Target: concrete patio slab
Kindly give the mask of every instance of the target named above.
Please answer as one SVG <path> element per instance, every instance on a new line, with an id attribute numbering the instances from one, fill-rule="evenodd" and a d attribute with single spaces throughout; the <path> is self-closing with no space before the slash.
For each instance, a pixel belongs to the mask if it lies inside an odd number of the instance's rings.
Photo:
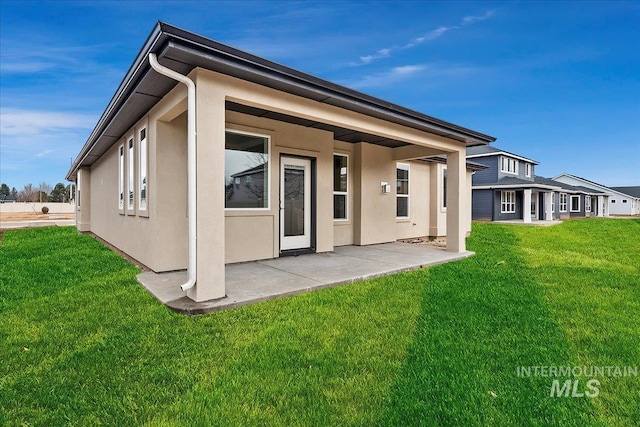
<path id="1" fill-rule="evenodd" d="M 337 247 L 334 252 L 287 257 L 244 263 L 225 265 L 227 297 L 203 302 L 196 302 L 188 298 L 179 286 L 187 280 L 186 271 L 164 273 L 144 272 L 137 276 L 138 281 L 153 295 L 172 310 L 187 314 L 200 314 L 320 289 L 420 268 L 470 257 L 474 252 L 452 253 L 426 245 L 402 243 L 390 243 L 370 246 L 351 246 Z"/>

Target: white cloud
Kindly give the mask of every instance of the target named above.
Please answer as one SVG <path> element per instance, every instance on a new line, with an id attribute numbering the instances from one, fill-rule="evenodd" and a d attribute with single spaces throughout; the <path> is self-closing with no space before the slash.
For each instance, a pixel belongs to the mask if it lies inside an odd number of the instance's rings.
<path id="1" fill-rule="evenodd" d="M 395 67 L 387 71 L 366 76 L 359 81 L 350 84 L 349 86 L 353 88 L 365 88 L 385 86 L 390 85 L 409 78 L 419 73 L 425 69 L 425 66 L 421 65 L 407 65 L 403 66 Z"/>
<path id="2" fill-rule="evenodd" d="M 78 113 L 13 109 L 4 109 L 0 111 L 0 135 L 4 136 L 37 135 L 74 129 L 80 129 L 91 130 L 97 119 L 94 115 Z"/>
<path id="3" fill-rule="evenodd" d="M 468 16 L 464 17 L 461 23 L 461 25 L 467 25 L 486 20 L 490 18 L 496 13 L 492 10 L 488 10 L 484 15 L 478 16 Z"/>
<path id="4" fill-rule="evenodd" d="M 350 64 L 353 65 L 361 65 L 368 64 L 376 60 L 390 57 L 394 51 L 399 50 L 411 49 L 425 42 L 431 41 L 439 38 L 448 32 L 482 21 L 489 19 L 494 15 L 494 11 L 491 10 L 480 16 L 464 16 L 458 25 L 448 26 L 441 26 L 421 36 L 415 38 L 409 42 L 399 47 L 397 46 L 378 50 L 375 54 L 362 56 L 359 58 L 360 62 Z"/>

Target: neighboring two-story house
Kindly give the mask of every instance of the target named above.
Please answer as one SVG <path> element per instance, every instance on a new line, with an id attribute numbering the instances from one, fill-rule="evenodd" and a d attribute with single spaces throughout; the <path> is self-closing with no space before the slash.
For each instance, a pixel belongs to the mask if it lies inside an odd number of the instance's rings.
<path id="1" fill-rule="evenodd" d="M 552 220 L 553 216 L 551 209 L 553 202 L 553 194 L 558 187 L 535 181 L 535 166 L 539 163 L 534 160 L 508 152 L 495 147 L 487 146 L 481 147 L 468 147 L 467 152 L 467 159 L 485 165 L 487 169 L 476 171 L 472 178 L 472 219 L 493 221 L 522 219 L 526 222 L 539 219 Z"/>
<path id="2" fill-rule="evenodd" d="M 598 189 L 572 185 L 568 183 L 535 175 L 535 168 L 538 163 L 534 160 L 490 146 L 479 146 L 467 148 L 467 159 L 486 166 L 486 170 L 476 170 L 472 179 L 472 219 L 490 221 L 513 220 L 522 220 L 528 222 L 539 220 L 554 220 L 575 217 L 606 216 L 606 195 Z"/>

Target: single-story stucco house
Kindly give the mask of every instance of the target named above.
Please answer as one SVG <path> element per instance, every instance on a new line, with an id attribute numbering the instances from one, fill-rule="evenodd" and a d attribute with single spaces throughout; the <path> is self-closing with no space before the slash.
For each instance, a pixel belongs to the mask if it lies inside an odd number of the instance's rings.
<path id="1" fill-rule="evenodd" d="M 77 183 L 77 226 L 80 232 L 91 232 L 156 272 L 188 269 L 188 281 L 182 286 L 192 300 L 201 301 L 225 297 L 225 264 L 264 259 L 309 252 L 328 252 L 341 245 L 369 245 L 413 237 L 447 235 L 447 251 L 463 252 L 471 221 L 471 169 L 465 166 L 466 147 L 488 144 L 496 139 L 323 80 L 160 22 L 156 25 L 68 172 L 67 179 Z"/>

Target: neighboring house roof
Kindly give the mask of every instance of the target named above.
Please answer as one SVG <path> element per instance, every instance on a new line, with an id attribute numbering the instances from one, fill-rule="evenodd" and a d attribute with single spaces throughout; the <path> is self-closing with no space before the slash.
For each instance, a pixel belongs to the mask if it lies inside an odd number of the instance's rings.
<path id="1" fill-rule="evenodd" d="M 264 172 L 264 164 L 262 164 L 239 172 L 232 175 L 230 176 L 234 178 L 247 175 L 252 175 L 260 172 Z"/>
<path id="2" fill-rule="evenodd" d="M 159 21 L 147 39 L 67 174 L 67 180 L 74 180 L 80 167 L 91 165 L 115 143 L 162 98 L 179 83 L 153 71 L 149 66 L 148 53 L 155 53 L 160 62 L 185 75 L 195 68 L 200 67 L 326 104 L 459 141 L 469 146 L 494 142 L 495 138 L 400 106 L 324 80 L 228 46 Z M 402 141 L 396 141 L 327 124 L 227 101 L 226 109 L 332 131 L 336 139 L 351 142 L 369 142 L 394 147 L 408 144 Z"/>
<path id="3" fill-rule="evenodd" d="M 0 202 L 16 202 L 16 198 L 11 195 L 8 195 L 0 194 Z"/>
<path id="4" fill-rule="evenodd" d="M 555 180 L 564 176 L 576 180 L 584 182 L 586 185 L 581 187 L 587 188 L 589 191 L 594 192 L 593 186 L 597 188 L 595 189 L 600 191 L 599 195 L 600 194 L 611 194 L 615 193 L 621 196 L 625 196 L 630 197 L 630 195 L 626 193 L 620 191 L 586 179 L 581 177 L 566 173 L 563 173 L 553 178 Z"/>
<path id="5" fill-rule="evenodd" d="M 486 145 L 479 145 L 477 146 L 471 146 L 467 147 L 467 158 L 487 157 L 497 155 L 504 155 L 535 164 L 540 164 L 536 161 L 495 147 Z"/>
<path id="6" fill-rule="evenodd" d="M 609 187 L 614 190 L 628 195 L 634 198 L 640 198 L 640 186 L 624 186 L 620 187 Z"/>
<path id="7" fill-rule="evenodd" d="M 514 177 L 504 177 L 493 183 L 485 183 L 472 186 L 473 189 L 517 189 L 538 188 L 556 191 L 560 188 L 558 185 L 534 181 L 526 180 Z"/>
<path id="8" fill-rule="evenodd" d="M 590 194 L 594 192 L 594 190 L 590 189 L 584 187 L 574 186 L 558 181 L 552 179 L 539 176 L 534 176 L 534 181 L 541 184 L 558 187 L 558 190 L 563 190 L 563 192 L 574 193 L 586 193 Z"/>
<path id="9" fill-rule="evenodd" d="M 466 161 L 466 168 L 475 171 L 487 169 L 489 168 L 489 166 L 482 164 L 470 161 Z M 447 159 L 446 156 L 434 156 L 432 157 L 420 159 L 427 162 L 435 163 L 439 163 L 446 164 Z"/>

